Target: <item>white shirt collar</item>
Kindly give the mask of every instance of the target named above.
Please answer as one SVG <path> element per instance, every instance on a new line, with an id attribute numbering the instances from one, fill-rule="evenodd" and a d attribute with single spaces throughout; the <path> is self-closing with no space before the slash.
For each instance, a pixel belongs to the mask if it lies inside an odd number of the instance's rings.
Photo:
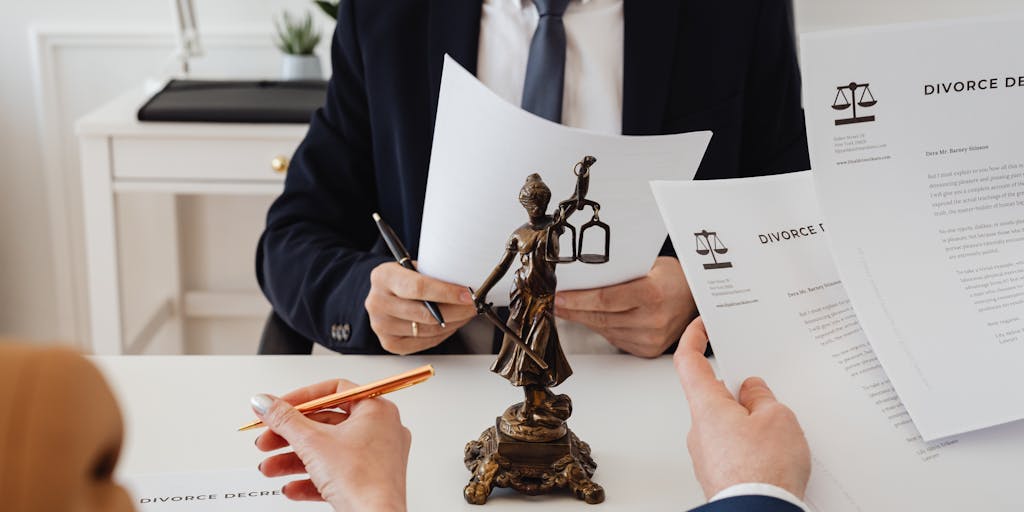
<path id="1" fill-rule="evenodd" d="M 528 6 L 532 8 L 533 2 L 532 0 L 503 0 L 508 2 L 521 9 Z M 570 4 L 575 2 L 584 5 L 592 1 L 593 0 L 570 0 Z M 495 3 L 502 0 L 488 0 L 489 3 Z"/>

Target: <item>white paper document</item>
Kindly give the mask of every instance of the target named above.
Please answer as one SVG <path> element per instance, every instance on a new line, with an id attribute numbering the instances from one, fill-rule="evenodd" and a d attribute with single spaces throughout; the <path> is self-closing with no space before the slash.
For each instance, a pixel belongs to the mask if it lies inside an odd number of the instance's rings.
<path id="1" fill-rule="evenodd" d="M 815 181 L 839 271 L 875 352 L 925 439 L 935 439 L 1024 418 L 1024 132 L 1019 121 L 1024 109 L 1024 18 L 897 26 L 805 36 L 802 42 L 805 106 Z"/>
<path id="2" fill-rule="evenodd" d="M 741 180 L 656 183 L 652 186 L 709 333 L 722 378 L 734 394 L 745 377 L 762 376 L 780 400 L 794 410 L 808 438 L 814 463 L 805 501 L 818 512 L 1022 510 L 1024 497 L 1019 488 L 1020 461 L 1024 459 L 1024 423 L 1014 423 L 931 442 L 923 441 L 866 338 L 832 260 L 826 235 L 833 230 L 820 213 L 810 172 Z"/>
<path id="3" fill-rule="evenodd" d="M 255 512 L 329 512 L 333 508 L 322 502 L 298 502 L 290 500 L 281 494 L 281 487 L 293 478 L 269 479 L 253 468 L 221 471 L 199 471 L 188 473 L 168 473 L 122 476 L 121 480 L 132 496 L 135 509 L 140 512 L 234 512 L 238 511 Z"/>
<path id="4" fill-rule="evenodd" d="M 517 196 L 528 175 L 538 172 L 553 193 L 548 212 L 575 193 L 576 181 L 572 167 L 586 155 L 596 156 L 587 197 L 601 204 L 599 219 L 610 226 L 610 261 L 601 265 L 576 264 L 559 266 L 558 289 L 587 289 L 628 281 L 647 274 L 667 236 L 647 182 L 658 179 L 692 180 L 710 140 L 711 132 L 643 137 L 604 135 L 563 126 L 530 114 L 499 97 L 446 55 L 440 93 L 418 253 L 418 269 L 425 274 L 467 286 L 478 286 L 499 262 L 510 234 L 529 219 Z M 593 228 L 585 233 L 584 253 L 596 253 L 604 251 L 604 234 Z M 489 298 L 499 305 L 507 304 L 511 273 L 497 285 Z M 591 218 L 591 209 L 578 212 L 569 220 L 578 229 Z M 568 233 L 561 241 L 562 255 L 568 255 L 571 247 Z"/>

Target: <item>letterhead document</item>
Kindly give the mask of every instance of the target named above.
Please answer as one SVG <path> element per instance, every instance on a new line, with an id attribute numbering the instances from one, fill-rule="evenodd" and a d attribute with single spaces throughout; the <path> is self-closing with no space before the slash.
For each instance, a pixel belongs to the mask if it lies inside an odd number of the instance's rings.
<path id="1" fill-rule="evenodd" d="M 821 216 L 810 173 L 804 173 L 737 180 L 656 183 L 652 185 L 713 345 L 721 376 L 733 393 L 748 376 L 762 376 L 782 402 L 794 409 L 810 445 L 814 465 L 805 501 L 818 512 L 1021 510 L 1024 498 L 1019 489 L 1020 462 L 1024 457 L 1024 424 L 1015 423 L 930 442 L 923 441 L 867 339 L 831 257 L 827 237 L 833 228 Z"/>
<path id="2" fill-rule="evenodd" d="M 925 440 L 935 439 L 1024 418 L 1024 138 L 1019 119 L 1024 110 L 1024 18 L 907 25 L 809 35 L 803 38 L 804 101 L 815 182 L 838 268 L 873 348 Z"/>
<path id="3" fill-rule="evenodd" d="M 282 486 L 295 477 L 269 479 L 254 468 L 219 471 L 199 471 L 188 473 L 161 473 L 121 476 L 121 480 L 133 498 L 135 508 L 141 512 L 233 512 L 237 511 L 256 512 L 327 512 L 333 510 L 328 504 L 321 502 L 298 502 L 290 500 L 281 493 Z"/>
<path id="4" fill-rule="evenodd" d="M 693 179 L 711 137 L 711 132 L 642 137 L 606 135 L 563 126 L 530 114 L 496 95 L 450 57 L 445 58 L 420 237 L 417 268 L 426 275 L 467 286 L 478 286 L 502 258 L 510 234 L 529 219 L 517 196 L 528 175 L 537 172 L 552 191 L 549 213 L 563 200 L 570 199 L 576 188 L 575 164 L 588 154 L 598 159 L 591 169 L 588 198 L 600 203 L 599 219 L 610 227 L 610 261 L 601 265 L 561 265 L 558 271 L 559 290 L 586 289 L 624 282 L 647 275 L 667 236 L 648 184 L 651 179 Z M 584 234 L 584 253 L 604 253 L 604 233 L 595 227 Z M 499 305 L 507 304 L 512 277 L 509 273 L 497 286 L 488 299 Z M 569 222 L 579 230 L 593 217 L 591 208 L 574 213 Z M 561 241 L 562 256 L 571 256 L 571 235 L 567 233 Z"/>

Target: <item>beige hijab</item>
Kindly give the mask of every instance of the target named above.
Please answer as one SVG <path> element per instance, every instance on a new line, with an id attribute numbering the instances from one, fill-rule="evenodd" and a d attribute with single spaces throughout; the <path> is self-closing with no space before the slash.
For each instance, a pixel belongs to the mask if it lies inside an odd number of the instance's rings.
<path id="1" fill-rule="evenodd" d="M 22 512 L 126 512 L 132 510 L 131 500 L 125 491 L 114 483 L 111 477 L 122 443 L 122 421 L 114 397 L 97 369 L 77 353 L 67 349 L 33 347 L 0 339 L 0 509 Z"/>

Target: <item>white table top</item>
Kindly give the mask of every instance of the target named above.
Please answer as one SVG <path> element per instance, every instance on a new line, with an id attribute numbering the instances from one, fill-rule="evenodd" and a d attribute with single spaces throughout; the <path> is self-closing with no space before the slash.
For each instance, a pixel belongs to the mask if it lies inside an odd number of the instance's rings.
<path id="1" fill-rule="evenodd" d="M 140 88 L 125 93 L 78 119 L 75 126 L 78 136 L 98 135 L 103 136 L 115 135 L 119 136 L 168 138 L 173 137 L 210 139 L 243 137 L 247 139 L 270 138 L 290 138 L 299 141 L 309 128 L 306 123 L 215 123 L 193 122 L 142 122 L 137 119 L 137 111 L 159 90 L 145 91 Z"/>
<path id="2" fill-rule="evenodd" d="M 463 463 L 463 446 L 492 424 L 507 406 L 522 399 L 522 391 L 488 370 L 494 356 L 478 356 L 388 357 L 360 356 L 110 356 L 92 358 L 107 377 L 120 402 L 126 422 L 126 443 L 119 469 L 121 474 L 222 470 L 255 467 L 263 457 L 252 445 L 257 432 L 236 432 L 236 428 L 252 419 L 249 396 L 262 392 L 278 394 L 325 379 L 343 377 L 358 382 L 368 382 L 424 364 L 433 364 L 437 373 L 431 381 L 388 396 L 401 408 L 403 422 L 413 433 L 408 478 L 409 510 L 483 510 L 464 501 L 461 493 L 470 476 Z M 650 361 L 623 355 L 569 355 L 575 374 L 554 391 L 572 396 L 574 412 L 568 424 L 579 437 L 591 445 L 598 468 L 593 480 L 605 487 L 607 499 L 602 505 L 590 506 L 567 495 L 527 497 L 505 489 L 496 489 L 485 507 L 498 510 L 523 510 L 525 504 L 546 510 L 645 510 L 684 511 L 705 501 L 693 474 L 684 443 L 690 416 L 669 356 Z"/>

